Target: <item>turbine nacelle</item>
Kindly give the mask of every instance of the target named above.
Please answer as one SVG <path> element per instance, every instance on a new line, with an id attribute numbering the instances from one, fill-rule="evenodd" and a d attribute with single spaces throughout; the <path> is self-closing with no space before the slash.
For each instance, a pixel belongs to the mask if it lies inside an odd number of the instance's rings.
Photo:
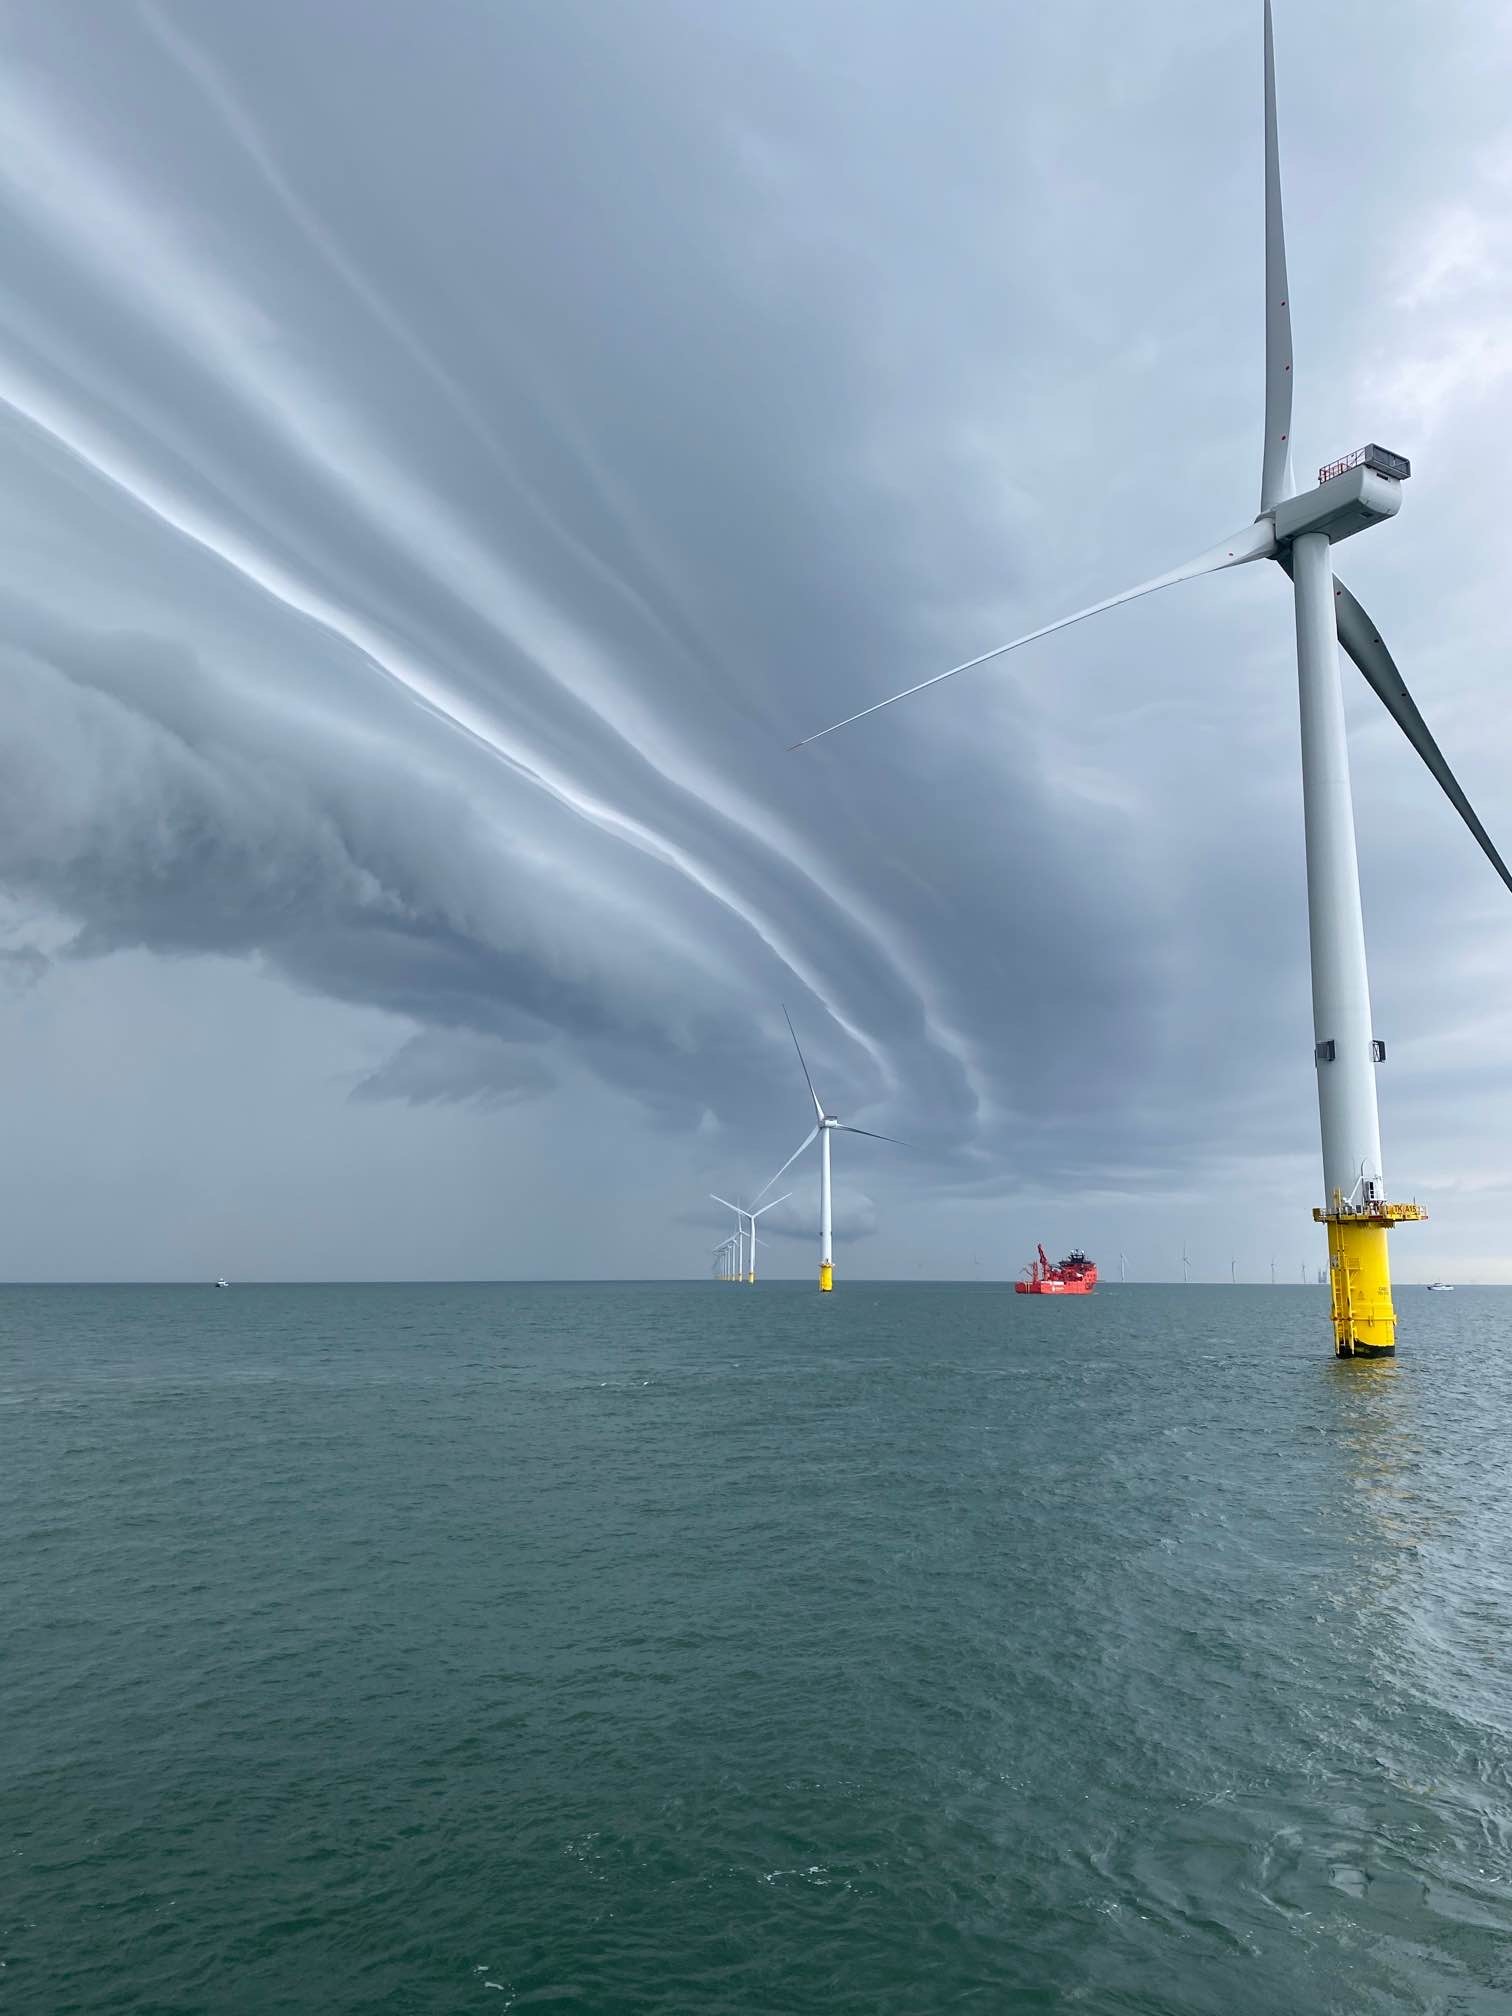
<path id="1" fill-rule="evenodd" d="M 1277 504 L 1270 516 L 1278 554 L 1299 537 L 1320 532 L 1334 544 L 1395 516 L 1401 505 L 1401 479 L 1363 460 L 1326 478 L 1315 488 Z M 1405 458 L 1392 458 L 1405 466 Z"/>

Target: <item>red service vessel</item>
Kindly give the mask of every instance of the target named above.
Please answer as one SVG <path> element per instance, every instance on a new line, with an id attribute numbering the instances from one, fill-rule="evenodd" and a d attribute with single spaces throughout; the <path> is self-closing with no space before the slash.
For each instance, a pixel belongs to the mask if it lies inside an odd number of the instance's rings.
<path id="1" fill-rule="evenodd" d="M 1018 1294 L 1053 1295 L 1079 1295 L 1091 1293 L 1097 1284 L 1098 1272 L 1096 1265 L 1079 1249 L 1074 1249 L 1058 1264 L 1050 1264 L 1042 1244 L 1037 1247 L 1038 1258 L 1014 1285 Z"/>

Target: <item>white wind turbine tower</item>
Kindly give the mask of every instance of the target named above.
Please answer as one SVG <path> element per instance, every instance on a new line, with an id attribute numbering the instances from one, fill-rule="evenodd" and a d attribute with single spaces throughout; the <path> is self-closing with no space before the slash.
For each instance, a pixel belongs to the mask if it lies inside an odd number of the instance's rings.
<path id="1" fill-rule="evenodd" d="M 1231 537 L 1184 564 L 970 659 L 818 732 L 826 735 L 898 701 L 1082 620 L 1168 586 L 1262 559 L 1274 560 L 1292 578 L 1295 601 L 1309 930 L 1324 1202 L 1312 1215 L 1327 1226 L 1335 1349 L 1339 1356 L 1380 1356 L 1396 1349 L 1386 1236 L 1391 1225 L 1427 1215 L 1418 1205 L 1386 1200 L 1374 1068 L 1386 1055 L 1372 1024 L 1338 649 L 1341 644 L 1434 777 L 1510 890 L 1512 875 L 1470 805 L 1420 714 L 1375 624 L 1332 571 L 1331 546 L 1396 516 L 1410 464 L 1373 444 L 1321 469 L 1317 486 L 1298 496 L 1291 469 L 1292 351 L 1277 137 L 1271 4 L 1264 0 L 1265 416 L 1259 516 Z"/>
<path id="2" fill-rule="evenodd" d="M 789 1016 L 784 1006 L 783 1010 L 816 1113 L 816 1125 L 758 1194 L 762 1196 L 817 1139 L 820 1144 L 820 1245 L 819 1288 L 823 1293 L 833 1289 L 832 1209 L 830 1134 L 839 1130 L 904 1146 L 895 1139 L 853 1126 L 825 1113 L 815 1089 Z"/>
<path id="3" fill-rule="evenodd" d="M 786 1200 L 792 1193 L 784 1193 L 782 1197 L 773 1200 L 759 1209 L 745 1209 L 710 1192 L 711 1199 L 735 1212 L 737 1220 L 737 1239 L 738 1249 L 736 1278 L 754 1286 L 756 1279 L 756 1219 Z M 746 1258 L 746 1228 L 749 1224 L 749 1263 Z"/>

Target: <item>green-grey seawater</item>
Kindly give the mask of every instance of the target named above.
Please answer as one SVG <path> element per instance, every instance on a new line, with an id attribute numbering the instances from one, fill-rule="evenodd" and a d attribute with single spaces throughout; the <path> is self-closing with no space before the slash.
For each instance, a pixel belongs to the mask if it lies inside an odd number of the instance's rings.
<path id="1" fill-rule="evenodd" d="M 1331 1362 L 1322 1289 L 1106 1288 L 1085 1302 L 1027 1301 L 1000 1287 L 842 1287 L 768 1285 L 19 1289 L 0 1290 L 0 2006 L 11 2012 L 290 2012 L 690 2012 L 1195 2012 L 1512 2011 L 1512 1293 L 1399 1291 L 1404 1353 L 1394 1365 Z"/>

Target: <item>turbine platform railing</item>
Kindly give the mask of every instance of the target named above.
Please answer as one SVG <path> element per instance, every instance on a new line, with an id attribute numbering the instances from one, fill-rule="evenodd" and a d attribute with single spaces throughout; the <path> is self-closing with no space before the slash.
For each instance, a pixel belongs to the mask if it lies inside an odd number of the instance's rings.
<path id="1" fill-rule="evenodd" d="M 1374 1224 L 1389 1227 L 1401 1223 L 1424 1221 L 1429 1217 L 1428 1210 L 1415 1202 L 1390 1202 L 1378 1199 L 1357 1206 L 1344 1204 L 1336 1190 L 1333 1210 L 1315 1207 L 1312 1214 L 1315 1222 L 1326 1225 L 1330 1223 L 1364 1225 Z"/>

